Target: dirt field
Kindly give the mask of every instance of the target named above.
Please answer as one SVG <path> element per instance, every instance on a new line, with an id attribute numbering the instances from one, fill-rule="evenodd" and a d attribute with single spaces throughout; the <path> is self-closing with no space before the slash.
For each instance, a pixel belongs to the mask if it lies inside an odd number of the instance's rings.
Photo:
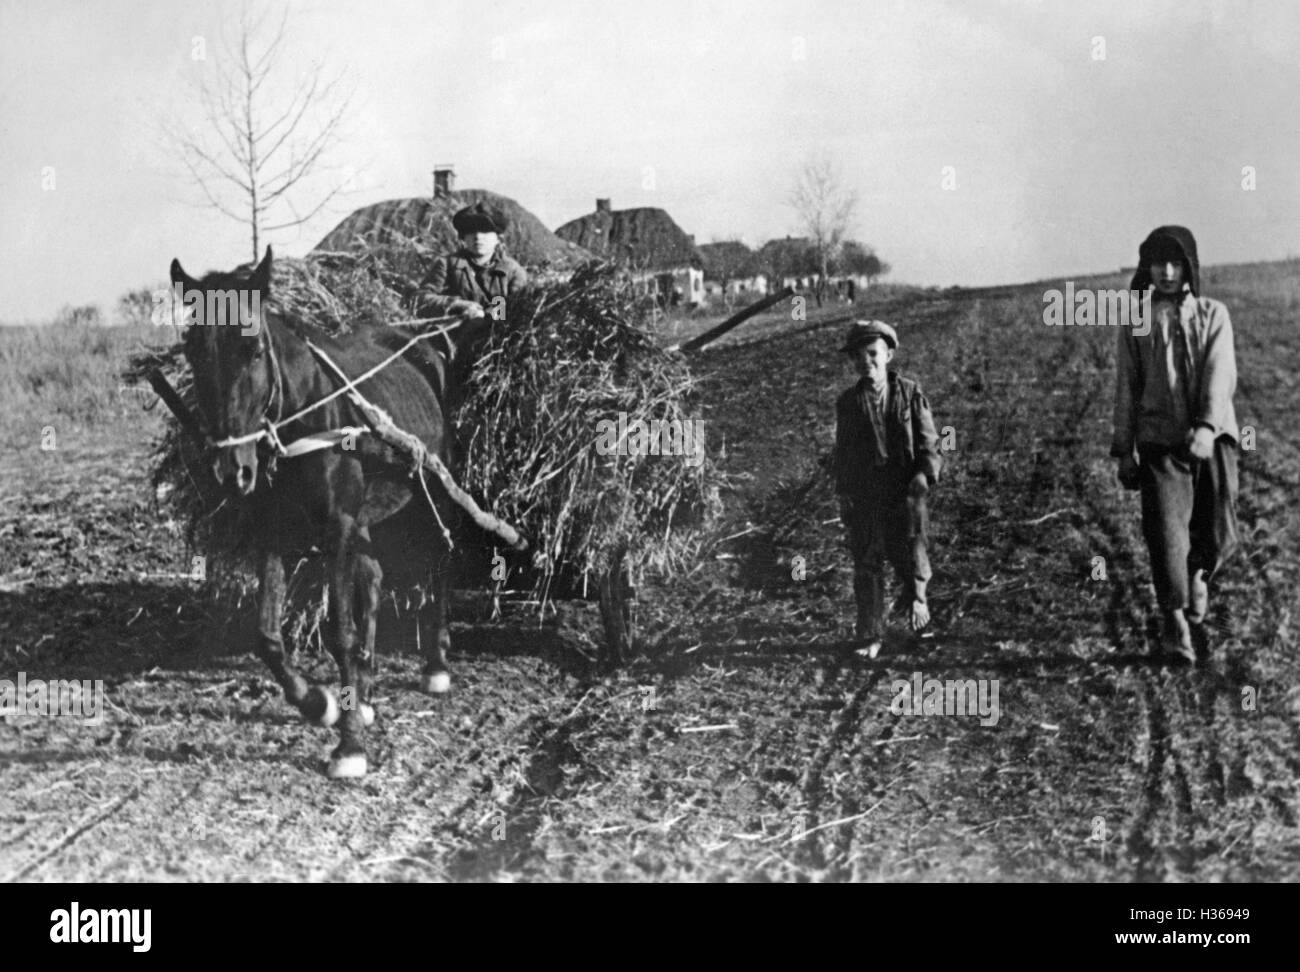
<path id="1" fill-rule="evenodd" d="M 739 489 L 728 500 L 729 536 L 682 582 L 641 587 L 642 626 L 656 654 L 611 677 L 593 672 L 594 606 L 566 605 L 541 633 L 518 609 L 489 624 L 476 597 L 458 596 L 454 693 L 440 700 L 418 694 L 414 654 L 382 656 L 369 777 L 357 783 L 329 782 L 322 771 L 334 734 L 303 725 L 235 632 L 213 631 L 200 606 L 181 539 L 154 506 L 147 461 L 161 418 L 130 404 L 97 423 L 50 417 L 37 402 L 7 410 L 0 480 L 0 678 L 103 678 L 108 707 L 101 725 L 26 716 L 0 720 L 0 880 L 827 880 L 1300 881 L 1300 698 L 1295 630 L 1300 559 L 1299 266 L 1292 264 L 1207 270 L 1205 291 L 1228 302 L 1236 330 L 1239 420 L 1257 430 L 1256 449 L 1243 455 L 1240 509 L 1245 545 L 1213 596 L 1211 660 L 1197 672 L 1167 668 L 1146 658 L 1153 598 L 1134 496 L 1116 486 L 1108 448 L 1114 330 L 1044 326 L 1041 286 L 878 297 L 858 310 L 900 324 L 899 369 L 920 379 L 955 447 L 933 499 L 935 643 L 919 651 L 898 628 L 877 663 L 842 660 L 852 597 L 833 494 L 816 461 L 831 446 L 834 395 L 853 380 L 836 351 L 844 309 L 756 321 L 698 359 L 709 380 L 708 448 L 721 451 Z M 893 680 L 979 679 L 998 688 L 999 717 L 895 715 Z M 57 450 L 38 448 L 45 424 L 60 429 Z M 307 658 L 318 677 L 334 679 L 332 661 Z"/>

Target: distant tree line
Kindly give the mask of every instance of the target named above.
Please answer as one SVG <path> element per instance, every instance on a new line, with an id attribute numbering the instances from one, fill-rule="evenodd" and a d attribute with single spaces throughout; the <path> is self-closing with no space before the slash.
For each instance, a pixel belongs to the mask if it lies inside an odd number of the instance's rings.
<path id="1" fill-rule="evenodd" d="M 867 277 L 869 284 L 890 272 L 891 266 L 879 257 L 869 245 L 850 239 L 842 240 L 833 250 L 820 249 L 808 238 L 788 237 L 769 241 L 756 251 L 736 240 L 707 244 L 701 248 L 706 278 L 725 286 L 732 282 L 749 279 L 761 274 L 766 276 L 773 287 L 778 287 L 784 278 L 808 278 L 820 284 L 826 279 L 850 275 Z"/>

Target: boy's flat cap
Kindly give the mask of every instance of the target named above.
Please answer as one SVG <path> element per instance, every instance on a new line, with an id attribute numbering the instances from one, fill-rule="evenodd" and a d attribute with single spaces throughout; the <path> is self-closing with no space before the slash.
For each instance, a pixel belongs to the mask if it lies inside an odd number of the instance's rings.
<path id="1" fill-rule="evenodd" d="M 896 350 L 898 346 L 897 334 L 894 328 L 885 322 L 874 320 L 867 321 L 859 320 L 851 323 L 846 334 L 844 345 L 839 349 L 844 353 L 852 353 L 865 344 L 874 339 L 879 338 L 883 339 L 891 349 Z"/>

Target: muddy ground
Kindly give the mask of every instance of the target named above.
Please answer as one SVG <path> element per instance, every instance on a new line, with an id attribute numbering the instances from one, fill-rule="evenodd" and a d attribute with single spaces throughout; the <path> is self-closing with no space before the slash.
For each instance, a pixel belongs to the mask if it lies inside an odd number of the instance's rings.
<path id="1" fill-rule="evenodd" d="M 920 379 L 954 447 L 933 498 L 935 642 L 917 647 L 895 621 L 885 654 L 873 664 L 842 657 L 852 601 L 834 498 L 817 460 L 831 446 L 834 395 L 853 380 L 836 351 L 843 307 L 812 313 L 806 323 L 770 315 L 705 354 L 708 440 L 736 479 L 725 535 L 687 578 L 640 587 L 642 632 L 655 653 L 610 676 L 591 665 L 598 618 L 591 604 L 566 604 L 542 629 L 518 606 L 494 623 L 472 591 L 457 596 L 454 692 L 442 699 L 419 694 L 414 652 L 382 656 L 368 778 L 340 784 L 322 775 L 333 734 L 302 724 L 234 630 L 214 630 L 188 573 L 188 552 L 148 488 L 149 453 L 161 425 L 157 411 L 96 429 L 67 428 L 54 451 L 39 450 L 39 414 L 10 438 L 0 470 L 0 678 L 103 678 L 108 705 L 101 725 L 17 715 L 0 719 L 0 880 L 484 880 L 1296 881 L 1300 876 L 1300 744 L 1295 619 L 1300 562 L 1297 287 L 1294 266 L 1211 270 L 1206 290 L 1227 300 L 1237 331 L 1239 419 L 1257 429 L 1257 448 L 1243 455 L 1240 508 L 1244 547 L 1213 594 L 1208 662 L 1193 672 L 1150 659 L 1152 594 L 1134 497 L 1116 486 L 1107 449 L 1115 335 L 1110 328 L 1048 328 L 1041 323 L 1042 286 L 899 296 L 862 309 L 900 324 L 900 369 Z M 914 676 L 997 684 L 998 718 L 895 714 L 893 681 Z M 319 678 L 334 678 L 330 661 L 304 658 Z"/>

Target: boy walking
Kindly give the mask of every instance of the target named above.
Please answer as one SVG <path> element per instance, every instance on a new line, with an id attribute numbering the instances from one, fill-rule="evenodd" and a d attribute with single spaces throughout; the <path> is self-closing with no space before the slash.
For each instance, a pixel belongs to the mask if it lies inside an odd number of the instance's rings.
<path id="1" fill-rule="evenodd" d="M 1237 373 L 1229 312 L 1221 302 L 1200 296 L 1198 254 L 1192 233 L 1181 226 L 1164 226 L 1153 231 L 1140 246 L 1138 267 L 1130 289 L 1150 293 L 1150 328 L 1120 327 L 1111 455 L 1118 460 L 1118 478 L 1127 489 L 1140 489 L 1143 534 L 1148 547 L 1158 603 L 1162 616 L 1161 649 L 1173 658 L 1196 663 L 1191 630 L 1204 624 L 1208 605 L 1208 583 L 1237 545 L 1236 499 L 1239 432 L 1233 402 Z"/>
<path id="2" fill-rule="evenodd" d="M 881 321 L 857 321 L 851 324 L 841 351 L 850 357 L 861 379 L 841 395 L 837 402 L 834 478 L 854 568 L 858 653 L 874 659 L 882 647 L 885 612 L 884 561 L 892 563 L 903 587 L 897 605 L 909 609 L 911 629 L 919 635 L 929 626 L 930 616 L 926 598 L 931 571 L 927 550 L 928 516 L 926 498 L 941 469 L 937 435 L 929 405 L 919 385 L 887 367 L 898 346 L 896 330 Z"/>

